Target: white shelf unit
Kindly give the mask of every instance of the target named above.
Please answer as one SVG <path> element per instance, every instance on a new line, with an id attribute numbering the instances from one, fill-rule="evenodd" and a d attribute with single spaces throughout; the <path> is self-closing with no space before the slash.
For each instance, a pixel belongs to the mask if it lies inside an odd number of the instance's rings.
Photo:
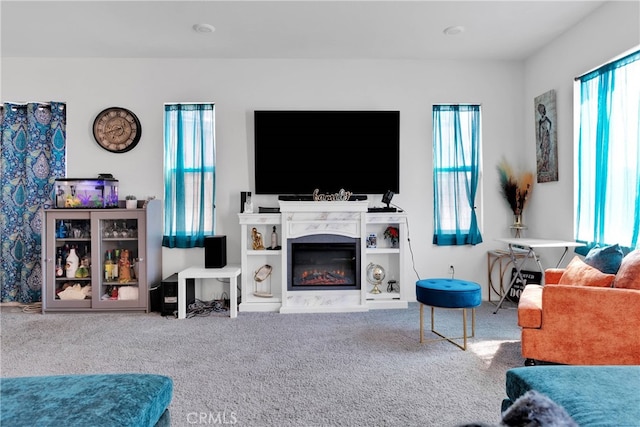
<path id="1" fill-rule="evenodd" d="M 405 260 L 407 248 L 406 212 L 362 212 L 364 223 L 360 235 L 364 256 L 361 262 L 362 267 L 360 299 L 364 304 L 353 309 L 359 311 L 373 309 L 400 309 L 408 307 L 408 293 L 412 288 L 405 283 Z M 286 263 L 282 259 L 284 250 L 252 250 L 252 231 L 254 227 L 262 234 L 266 247 L 270 245 L 272 229 L 275 225 L 278 235 L 278 245 L 285 247 L 287 233 L 282 228 L 282 214 L 243 214 L 238 215 L 241 228 L 241 256 L 242 278 L 240 311 L 282 311 L 283 289 L 286 289 Z M 272 266 L 270 289 L 273 296 L 268 298 L 254 295 L 256 284 L 254 280 L 254 273 L 265 264 Z M 373 286 L 366 281 L 366 269 L 370 262 L 378 264 L 384 268 L 386 274 L 383 282 L 379 287 L 382 293 L 374 294 L 370 292 Z M 391 243 L 383 238 L 384 231 L 389 224 L 399 229 L 399 240 L 397 248 L 391 247 Z M 370 233 L 376 233 L 378 248 L 366 248 L 366 239 Z M 396 280 L 400 292 L 387 292 L 388 280 Z M 313 209 L 313 203 L 320 206 L 319 202 L 308 202 Z"/>
<path id="2" fill-rule="evenodd" d="M 377 239 L 377 248 L 366 248 L 366 260 L 363 264 L 364 269 L 371 262 L 378 264 L 384 268 L 386 274 L 383 283 L 379 288 L 382 292 L 374 295 L 370 292 L 374 285 L 366 283 L 366 295 L 367 305 L 371 308 L 387 309 L 392 308 L 407 308 L 409 286 L 405 282 L 404 272 L 407 236 L 406 225 L 407 220 L 405 212 L 368 212 L 366 216 L 366 232 L 367 236 L 375 232 Z M 389 226 L 398 227 L 399 237 L 397 247 L 392 247 L 390 241 L 384 238 L 384 231 Z M 387 292 L 389 280 L 395 280 L 400 292 Z"/>
<path id="3" fill-rule="evenodd" d="M 269 249 L 263 250 L 252 250 L 252 229 L 255 228 L 262 234 L 265 246 L 270 247 L 272 229 L 275 225 L 278 235 L 278 244 L 282 246 L 281 235 L 281 214 L 239 214 L 239 220 L 241 227 L 241 302 L 239 306 L 240 311 L 278 311 L 282 303 L 281 282 L 286 277 L 286 273 L 282 271 L 281 264 L 282 251 Z M 264 265 L 272 266 L 271 274 L 266 281 L 258 283 L 254 280 L 255 273 Z M 271 297 L 258 296 L 253 293 L 257 291 L 266 293 L 265 285 L 270 288 Z"/>

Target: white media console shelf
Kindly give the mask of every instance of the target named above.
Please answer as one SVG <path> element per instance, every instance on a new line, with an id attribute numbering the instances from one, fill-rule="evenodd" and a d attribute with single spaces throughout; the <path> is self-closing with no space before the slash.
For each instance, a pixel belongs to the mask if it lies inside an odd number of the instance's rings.
<path id="1" fill-rule="evenodd" d="M 241 229 L 241 258 L 242 278 L 240 311 L 275 311 L 283 313 L 310 313 L 366 311 L 370 309 L 408 308 L 408 293 L 415 287 L 407 285 L 404 275 L 407 238 L 406 212 L 368 212 L 368 201 L 279 201 L 281 213 L 251 214 L 239 213 Z M 288 239 L 317 235 L 335 235 L 360 239 L 360 289 L 336 289 L 290 290 L 287 283 L 288 273 Z M 367 267 L 370 262 L 384 267 L 386 275 L 380 287 L 381 293 L 371 293 L 373 286 L 367 280 Z M 384 230 L 389 226 L 397 227 L 399 231 L 398 247 L 391 247 L 391 242 L 383 238 Z M 252 228 L 262 234 L 267 249 L 253 250 Z M 278 235 L 278 244 L 282 249 L 275 250 L 269 249 L 274 225 Z M 266 264 L 271 267 L 271 275 L 260 282 L 254 279 L 257 272 L 260 280 Z M 377 248 L 367 247 L 367 237 L 374 233 L 377 238 Z M 395 291 L 388 292 L 389 280 L 396 280 Z"/>

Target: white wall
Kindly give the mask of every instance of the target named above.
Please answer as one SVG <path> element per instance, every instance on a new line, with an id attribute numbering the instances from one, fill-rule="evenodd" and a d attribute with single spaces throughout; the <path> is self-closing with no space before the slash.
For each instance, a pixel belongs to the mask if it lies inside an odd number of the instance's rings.
<path id="1" fill-rule="evenodd" d="M 560 141 L 571 141 L 570 89 L 574 76 L 637 42 L 638 23 L 629 16 L 638 11 L 635 3 L 606 6 L 579 27 L 577 39 L 567 35 L 526 63 L 490 61 L 459 62 L 453 61 L 284 60 L 92 59 L 2 58 L 2 101 L 67 101 L 68 178 L 91 177 L 103 172 L 112 173 L 120 182 L 120 193 L 163 198 L 162 173 L 162 135 L 163 103 L 207 101 L 216 102 L 217 140 L 217 234 L 227 234 L 228 263 L 238 263 L 240 258 L 239 192 L 253 190 L 252 114 L 254 109 L 398 109 L 401 113 L 401 191 L 392 201 L 407 211 L 415 271 L 421 277 L 445 276 L 451 263 L 456 267 L 456 277 L 479 281 L 486 295 L 486 251 L 500 246 L 493 239 L 508 235 L 512 217 L 499 192 L 495 166 L 502 156 L 535 167 L 533 97 L 554 86 L 558 92 Z M 431 104 L 443 103 L 482 103 L 484 180 L 481 194 L 483 243 L 474 247 L 437 247 L 432 245 Z M 571 239 L 566 229 L 571 226 L 572 206 L 566 199 L 571 190 L 570 153 L 564 144 L 559 154 L 561 161 L 561 182 L 536 187 L 527 218 L 533 234 L 541 230 Z M 128 153 L 114 154 L 104 151 L 94 142 L 90 128 L 97 113 L 108 106 L 122 106 L 133 110 L 141 120 L 143 131 L 139 145 Z M 164 277 L 191 265 L 203 265 L 203 250 L 163 249 Z M 276 197 L 255 196 L 254 206 L 277 206 Z M 586 53 L 580 37 L 588 37 L 604 47 Z M 552 229 L 542 218 L 549 206 L 556 206 Z M 416 278 L 413 264 L 406 271 L 410 287 Z M 632 29 L 617 33 L 622 21 Z M 371 203 L 379 204 L 380 195 L 371 195 Z"/>
<path id="2" fill-rule="evenodd" d="M 556 90 L 559 181 L 536 185 L 531 203 L 526 214 L 526 220 L 532 234 L 542 237 L 574 239 L 574 116 L 574 78 L 609 61 L 615 57 L 632 48 L 640 49 L 640 1 L 607 3 L 544 49 L 528 59 L 525 66 L 525 80 L 524 140 L 526 144 L 523 153 L 528 167 L 535 171 L 535 123 L 534 98 L 551 89 Z M 558 254 L 543 251 L 541 256 L 548 258 L 546 265 L 554 262 Z M 566 263 L 576 254 L 567 254 Z"/>

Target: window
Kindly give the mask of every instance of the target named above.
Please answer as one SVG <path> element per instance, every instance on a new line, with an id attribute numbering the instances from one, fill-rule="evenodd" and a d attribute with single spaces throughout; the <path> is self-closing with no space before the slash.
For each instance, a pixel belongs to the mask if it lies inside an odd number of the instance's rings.
<path id="1" fill-rule="evenodd" d="M 215 181 L 215 127 L 214 104 L 209 103 L 201 104 L 166 104 L 164 122 L 164 190 L 165 194 L 164 207 L 164 219 L 163 246 L 171 248 L 181 248 L 204 247 L 204 236 L 214 235 Z"/>
<path id="2" fill-rule="evenodd" d="M 475 245 L 483 241 L 479 230 L 475 208 L 475 203 L 480 173 L 480 105 L 434 105 L 433 110 L 433 144 L 434 226 L 433 243 L 439 245 Z"/>
<path id="3" fill-rule="evenodd" d="M 575 171 L 576 215 L 576 240 L 587 243 L 587 248 L 597 244 L 601 246 L 616 243 L 628 248 L 638 248 L 638 241 L 640 218 L 640 132 L 640 50 L 614 61 L 578 78 L 579 126 L 577 142 Z"/>

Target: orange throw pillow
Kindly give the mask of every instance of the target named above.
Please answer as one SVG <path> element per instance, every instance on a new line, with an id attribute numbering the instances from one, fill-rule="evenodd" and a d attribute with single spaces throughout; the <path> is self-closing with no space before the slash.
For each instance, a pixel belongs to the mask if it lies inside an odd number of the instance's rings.
<path id="1" fill-rule="evenodd" d="M 636 289 L 640 290 L 640 250 L 636 249 L 628 254 L 624 257 L 613 284 L 614 287 L 619 288 Z"/>
<path id="2" fill-rule="evenodd" d="M 577 256 L 575 256 L 567 266 L 558 283 L 562 285 L 595 286 L 593 287 L 610 287 L 616 276 L 612 274 L 603 273 L 599 270 L 586 264 L 582 259 Z"/>

